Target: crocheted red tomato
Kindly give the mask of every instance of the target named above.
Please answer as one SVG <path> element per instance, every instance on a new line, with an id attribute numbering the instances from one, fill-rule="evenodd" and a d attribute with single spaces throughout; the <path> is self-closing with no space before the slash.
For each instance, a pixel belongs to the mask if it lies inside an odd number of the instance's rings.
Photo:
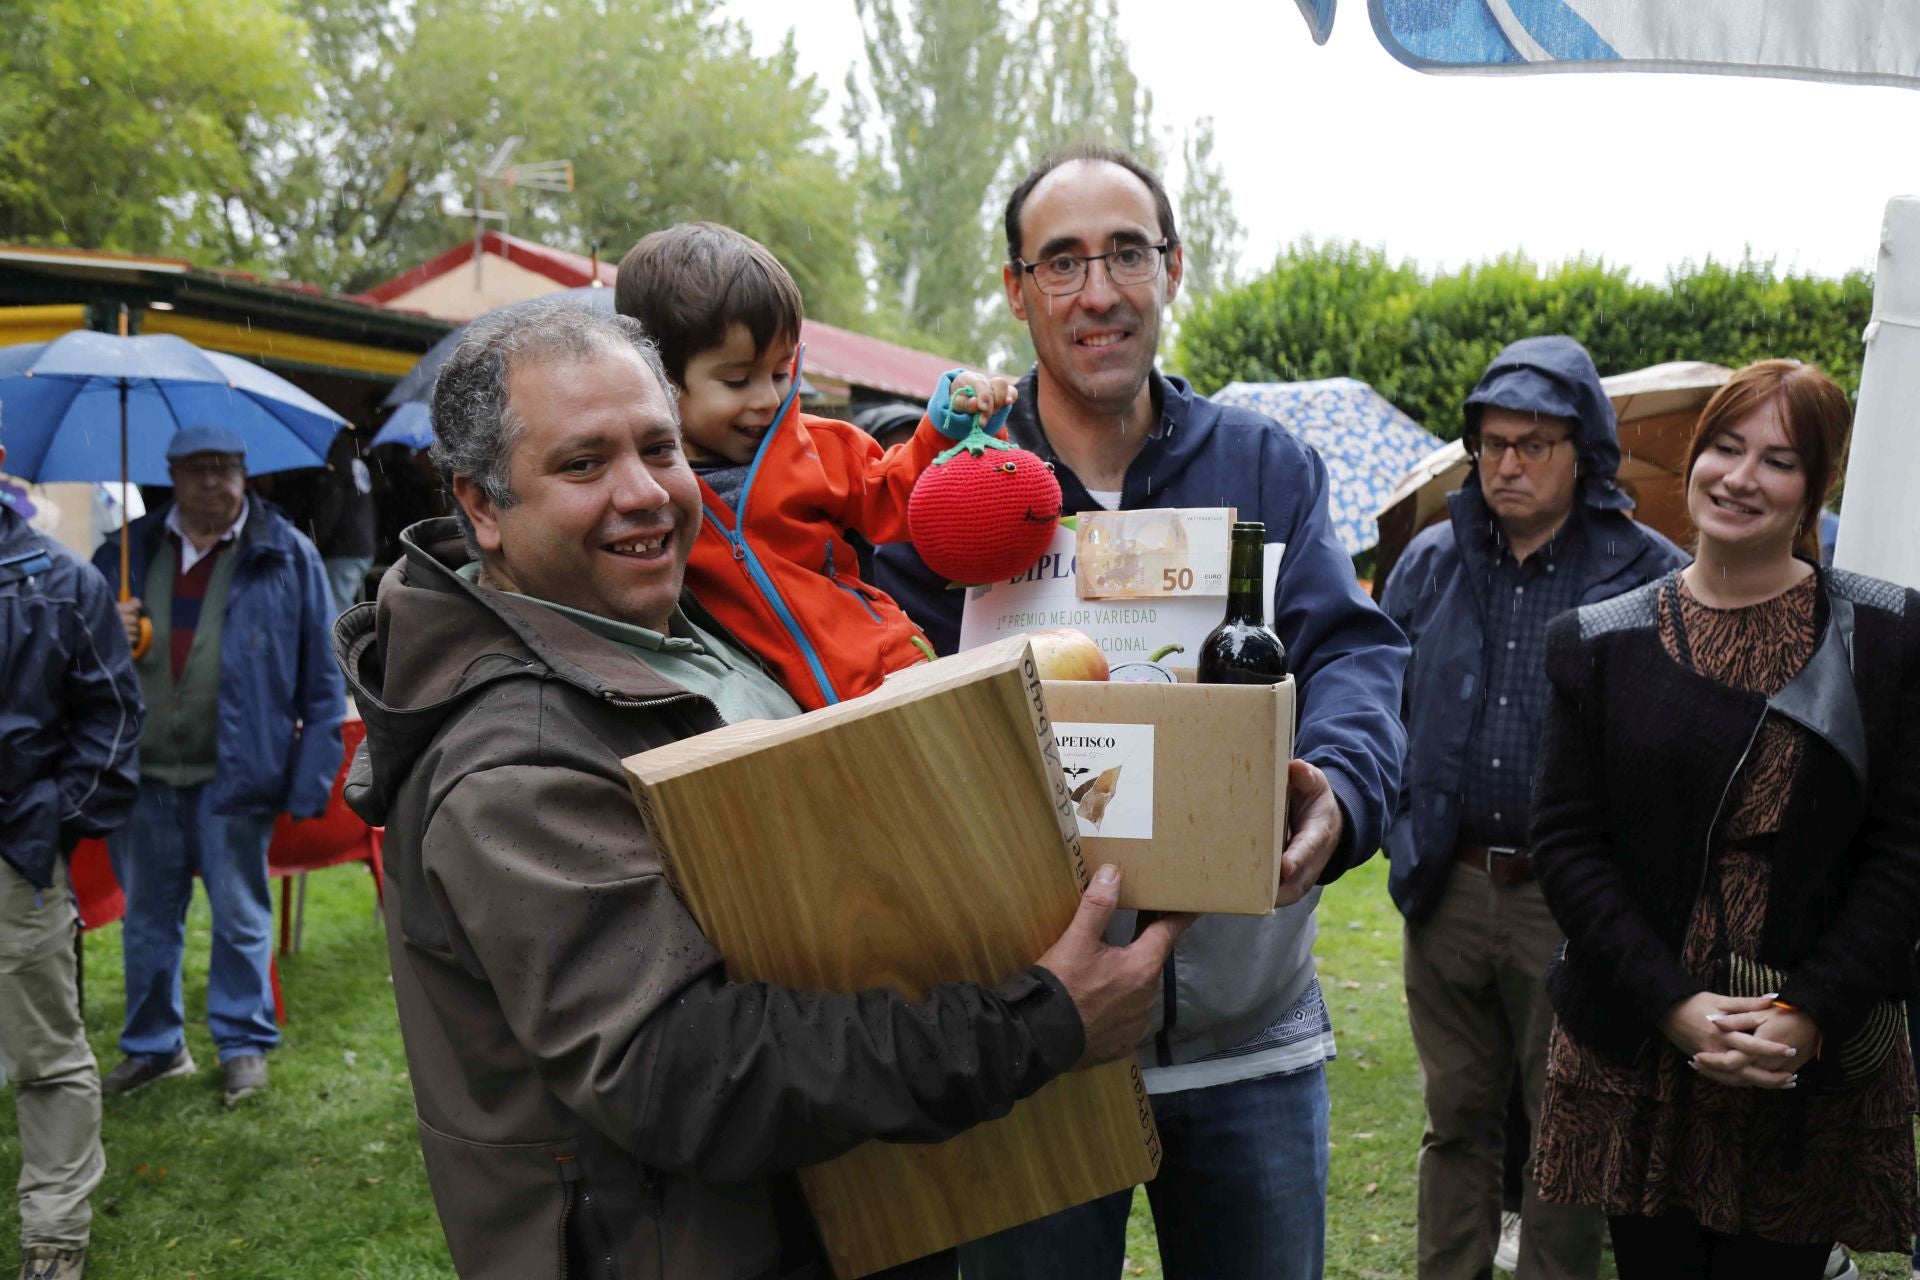
<path id="1" fill-rule="evenodd" d="M 1052 470 L 1037 455 L 986 435 L 976 428 L 964 441 L 939 456 L 919 478 L 909 502 L 911 538 L 926 565 L 955 583 L 972 585 L 1013 578 L 1029 569 L 1050 544 L 1060 516 L 1062 494 Z"/>

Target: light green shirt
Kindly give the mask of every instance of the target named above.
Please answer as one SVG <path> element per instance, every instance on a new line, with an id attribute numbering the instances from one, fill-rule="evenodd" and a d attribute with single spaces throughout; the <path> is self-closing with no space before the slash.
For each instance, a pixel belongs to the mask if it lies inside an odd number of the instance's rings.
<path id="1" fill-rule="evenodd" d="M 523 594 L 525 599 L 538 603 L 621 648 L 666 680 L 711 700 L 728 724 L 751 719 L 781 719 L 800 714 L 800 706 L 750 659 L 720 638 L 699 628 L 677 607 L 672 614 L 667 634 Z M 465 580 L 477 583 L 480 565 L 471 561 L 456 571 Z"/>

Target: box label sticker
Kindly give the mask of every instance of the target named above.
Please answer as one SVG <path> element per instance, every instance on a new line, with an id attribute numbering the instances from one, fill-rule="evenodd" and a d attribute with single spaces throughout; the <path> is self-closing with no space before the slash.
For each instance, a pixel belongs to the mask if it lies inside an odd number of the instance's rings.
<path id="1" fill-rule="evenodd" d="M 1154 728 L 1153 724 L 1055 722 L 1054 731 L 1081 836 L 1128 839 L 1151 839 L 1153 835 L 1154 761 Z"/>

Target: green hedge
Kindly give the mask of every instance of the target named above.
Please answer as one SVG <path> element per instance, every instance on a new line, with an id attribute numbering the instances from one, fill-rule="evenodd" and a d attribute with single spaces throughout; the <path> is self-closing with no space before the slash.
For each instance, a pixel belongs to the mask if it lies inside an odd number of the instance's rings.
<path id="1" fill-rule="evenodd" d="M 1459 434 L 1459 406 L 1497 350 L 1519 337 L 1565 332 L 1587 345 L 1603 375 L 1672 360 L 1708 360 L 1736 367 L 1760 358 L 1789 356 L 1820 364 L 1850 392 L 1857 392 L 1864 328 L 1871 314 L 1872 277 L 1862 270 L 1837 279 L 1775 274 L 1771 262 L 1707 263 L 1675 270 L 1664 284 L 1637 283 L 1621 268 L 1583 258 L 1544 268 L 1516 255 L 1433 276 L 1357 244 L 1301 242 L 1283 252 L 1264 276 L 1198 304 L 1181 319 L 1175 363 L 1201 391 L 1211 392 L 1231 381 L 1292 381 L 1347 375 L 1367 382 L 1434 433 L 1449 439 Z"/>

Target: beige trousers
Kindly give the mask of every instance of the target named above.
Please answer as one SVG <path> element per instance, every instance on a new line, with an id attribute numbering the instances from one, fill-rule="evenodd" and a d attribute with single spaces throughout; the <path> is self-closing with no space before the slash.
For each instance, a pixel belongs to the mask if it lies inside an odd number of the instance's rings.
<path id="1" fill-rule="evenodd" d="M 86 1246 L 91 1216 L 88 1197 L 104 1175 L 99 1074 L 79 1013 L 74 948 L 77 919 L 63 863 L 56 865 L 54 886 L 39 892 L 9 865 L 0 860 L 0 1065 L 14 1090 L 22 1157 L 18 1188 L 22 1222 L 21 1245 Z"/>
<path id="2" fill-rule="evenodd" d="M 1431 916 L 1405 928 L 1404 972 L 1410 1022 L 1421 1069 L 1427 1116 L 1419 1157 L 1417 1251 L 1419 1280 L 1486 1280 L 1498 1237 L 1507 1098 L 1514 1072 L 1519 1071 L 1528 1122 L 1537 1133 L 1552 1015 L 1541 977 L 1562 936 L 1535 882 L 1503 887 L 1469 864 L 1455 864 L 1442 899 Z M 1545 1203 L 1537 1197 L 1530 1159 L 1525 1177 L 1518 1280 L 1593 1280 L 1598 1271 L 1604 1220 L 1596 1209 Z"/>

